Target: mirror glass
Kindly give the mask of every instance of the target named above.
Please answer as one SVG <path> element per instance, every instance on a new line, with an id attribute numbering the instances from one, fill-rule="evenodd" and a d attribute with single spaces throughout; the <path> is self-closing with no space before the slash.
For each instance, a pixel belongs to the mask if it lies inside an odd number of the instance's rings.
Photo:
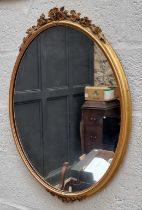
<path id="1" fill-rule="evenodd" d="M 28 159 L 37 172 L 48 183 L 54 187 L 69 192 L 76 192 L 81 191 L 97 183 L 103 176 L 108 169 L 114 157 L 119 137 L 120 123 L 120 113 L 119 90 L 111 67 L 106 57 L 100 48 L 93 40 L 77 29 L 67 26 L 55 26 L 47 29 L 39 34 L 31 43 L 26 50 L 21 60 L 15 80 L 14 95 L 14 114 L 16 127 L 22 147 Z"/>

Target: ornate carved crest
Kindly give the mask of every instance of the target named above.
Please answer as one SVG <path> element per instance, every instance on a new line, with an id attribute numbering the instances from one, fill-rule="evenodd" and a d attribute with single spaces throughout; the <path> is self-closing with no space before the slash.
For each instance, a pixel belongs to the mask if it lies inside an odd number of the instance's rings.
<path id="1" fill-rule="evenodd" d="M 81 13 L 79 13 L 74 10 L 69 11 L 67 10 L 63 7 L 59 8 L 55 7 L 49 11 L 47 19 L 45 15 L 46 14 L 42 14 L 38 20 L 37 18 L 37 25 L 35 26 L 30 27 L 26 32 L 27 36 L 25 38 L 24 36 L 23 42 L 20 48 L 21 49 L 23 45 L 30 36 L 35 33 L 38 29 L 47 24 L 54 21 L 59 21 L 66 20 L 70 21 L 75 22 L 83 26 L 84 27 L 88 28 L 95 34 L 96 34 L 101 41 L 105 42 L 105 40 L 104 35 L 100 32 L 102 32 L 101 28 L 92 23 L 92 21 L 87 17 L 80 17 L 81 15 Z"/>
<path id="2" fill-rule="evenodd" d="M 66 197 L 58 195 L 57 197 L 61 200 L 63 201 L 61 202 L 67 202 L 65 203 L 72 202 L 73 202 L 77 200 L 80 201 L 86 198 L 86 196 L 78 196 Z M 52 196 L 56 196 L 55 193 L 50 192 L 48 189 L 46 189 L 48 193 L 49 192 Z"/>

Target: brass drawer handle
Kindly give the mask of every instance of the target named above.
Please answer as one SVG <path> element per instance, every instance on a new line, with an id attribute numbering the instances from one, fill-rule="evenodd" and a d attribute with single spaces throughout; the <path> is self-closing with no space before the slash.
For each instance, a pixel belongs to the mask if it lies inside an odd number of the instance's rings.
<path id="1" fill-rule="evenodd" d="M 95 136 L 90 136 L 90 138 L 92 141 L 96 140 L 97 137 Z"/>
<path id="2" fill-rule="evenodd" d="M 90 118 L 91 121 L 96 121 L 96 118 L 92 116 Z"/>

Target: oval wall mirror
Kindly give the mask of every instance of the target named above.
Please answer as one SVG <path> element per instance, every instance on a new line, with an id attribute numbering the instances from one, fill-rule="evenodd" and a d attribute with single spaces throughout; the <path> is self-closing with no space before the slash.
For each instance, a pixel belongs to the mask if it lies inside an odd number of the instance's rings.
<path id="1" fill-rule="evenodd" d="M 43 13 L 38 20 L 36 26 L 32 26 L 27 32 L 27 37 L 23 40 L 18 57 L 15 64 L 12 76 L 10 88 L 10 118 L 12 130 L 17 148 L 26 165 L 35 178 L 51 193 L 66 201 L 80 200 L 96 192 L 104 186 L 112 176 L 120 163 L 127 145 L 131 119 L 131 109 L 129 89 L 123 69 L 115 53 L 110 45 L 102 34 L 101 29 L 93 24 L 87 17 L 81 18 L 79 13 L 72 10 L 69 12 L 63 8 L 52 8 L 47 19 Z"/>

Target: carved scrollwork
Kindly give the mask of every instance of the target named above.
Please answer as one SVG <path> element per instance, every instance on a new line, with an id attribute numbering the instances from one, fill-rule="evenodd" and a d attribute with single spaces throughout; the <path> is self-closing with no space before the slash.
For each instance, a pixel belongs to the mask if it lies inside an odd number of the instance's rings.
<path id="1" fill-rule="evenodd" d="M 105 43 L 105 38 L 100 27 L 99 27 L 94 24 L 92 24 L 92 21 L 87 17 L 80 17 L 81 15 L 81 13 L 79 13 L 74 10 L 69 11 L 67 10 L 63 7 L 59 8 L 55 7 L 51 9 L 48 14 L 48 17 L 46 18 L 45 14 L 41 14 L 41 15 L 37 20 L 37 25 L 35 26 L 30 27 L 26 32 L 27 36 L 23 38 L 23 42 L 20 48 L 20 51 L 23 45 L 29 37 L 35 33 L 38 29 L 47 24 L 54 21 L 59 21 L 66 20 L 78 23 L 79 24 L 84 27 L 89 28 L 92 32 L 93 34 L 97 35 L 99 39 Z"/>
<path id="2" fill-rule="evenodd" d="M 63 201 L 61 202 L 68 202 L 66 203 L 71 202 L 73 202 L 78 200 L 79 201 L 80 201 L 86 198 L 85 194 L 84 196 L 80 196 L 78 195 L 69 197 L 61 195 L 56 195 L 53 191 L 52 193 L 49 189 L 45 188 L 47 192 L 49 192 L 52 196 L 56 196 L 61 200 Z"/>
<path id="3" fill-rule="evenodd" d="M 66 202 L 66 203 L 71 202 L 78 201 L 76 200 L 80 201 L 86 198 L 86 196 L 74 196 L 70 197 L 64 196 L 66 197 L 58 195 L 57 196 L 61 201 L 62 199 L 62 202 Z M 56 196 L 57 195 L 56 194 L 51 192 L 47 189 L 46 189 L 52 196 Z"/>

